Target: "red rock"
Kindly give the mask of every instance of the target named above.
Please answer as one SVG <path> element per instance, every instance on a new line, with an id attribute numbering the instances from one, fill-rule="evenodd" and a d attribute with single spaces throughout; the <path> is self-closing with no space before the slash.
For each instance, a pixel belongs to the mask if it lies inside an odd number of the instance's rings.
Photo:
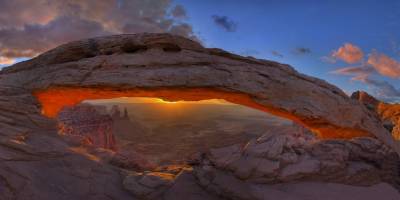
<path id="1" fill-rule="evenodd" d="M 392 132 L 392 136 L 397 140 L 400 140 L 400 104 L 395 104 L 397 103 L 392 104 L 377 100 L 366 92 L 360 91 L 358 91 L 352 94 L 352 98 L 356 99 L 361 102 L 365 104 L 367 107 L 376 112 L 385 128 Z"/>
<path id="2" fill-rule="evenodd" d="M 77 106 L 71 107 L 67 107 L 62 110 L 57 117 L 59 130 L 59 134 L 63 135 L 79 137 L 81 138 L 82 144 L 91 145 L 96 147 L 114 150 L 117 150 L 117 147 L 113 131 L 113 119 L 109 115 L 105 114 L 100 114 L 94 106 L 82 104 Z"/>

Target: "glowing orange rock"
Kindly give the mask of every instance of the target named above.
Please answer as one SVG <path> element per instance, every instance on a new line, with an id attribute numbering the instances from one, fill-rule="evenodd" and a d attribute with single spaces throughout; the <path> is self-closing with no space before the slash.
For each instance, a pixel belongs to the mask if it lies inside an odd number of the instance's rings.
<path id="1" fill-rule="evenodd" d="M 48 89 L 34 92 L 34 94 L 42 105 L 42 114 L 53 119 L 64 106 L 73 106 L 85 100 L 108 99 L 122 97 L 145 97 L 160 98 L 164 100 L 173 101 L 185 100 L 186 101 L 195 101 L 211 99 L 223 99 L 229 102 L 250 107 L 259 110 L 292 120 L 309 128 L 321 138 L 350 138 L 364 136 L 371 136 L 368 132 L 356 129 L 336 127 L 330 124 L 326 124 L 325 126 L 314 126 L 313 121 L 307 121 L 307 119 L 302 119 L 288 112 L 259 104 L 253 100 L 246 94 L 230 92 L 206 88 L 180 89 L 167 88 L 153 89 L 136 89 L 120 90 L 112 88 L 84 88 L 62 87 L 54 87 Z"/>

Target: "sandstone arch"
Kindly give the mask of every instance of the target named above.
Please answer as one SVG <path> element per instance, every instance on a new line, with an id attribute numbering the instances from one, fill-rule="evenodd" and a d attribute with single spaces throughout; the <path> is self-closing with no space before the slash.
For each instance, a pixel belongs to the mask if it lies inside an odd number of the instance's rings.
<path id="1" fill-rule="evenodd" d="M 181 37 L 164 34 L 139 34 L 137 35 L 122 35 L 97 38 L 68 43 L 45 53 L 29 61 L 23 62 L 7 68 L 0 72 L 0 86 L 4 91 L 1 95 L 3 101 L 17 101 L 15 95 L 8 95 L 15 92 L 29 99 L 30 118 L 44 120 L 40 114 L 42 109 L 46 115 L 53 116 L 61 106 L 77 103 L 85 99 L 124 96 L 140 96 L 159 97 L 169 99 L 196 100 L 214 98 L 222 98 L 232 102 L 252 107 L 294 120 L 306 126 L 322 137 L 331 138 L 350 138 L 360 136 L 375 136 L 394 148 L 400 153 L 399 145 L 382 126 L 376 117 L 358 102 L 351 99 L 338 88 L 321 80 L 298 73 L 290 66 L 270 61 L 238 56 L 219 49 L 207 49 L 195 42 Z M 17 107 L 15 113 L 29 112 L 23 106 Z M 10 127 L 10 123 L 0 122 Z M 8 109 L 3 105 L 2 109 Z"/>

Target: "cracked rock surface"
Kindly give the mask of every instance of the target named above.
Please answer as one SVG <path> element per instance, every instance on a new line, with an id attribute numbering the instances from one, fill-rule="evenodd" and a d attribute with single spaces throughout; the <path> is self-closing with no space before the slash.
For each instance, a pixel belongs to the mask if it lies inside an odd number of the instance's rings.
<path id="1" fill-rule="evenodd" d="M 350 140 L 319 140 L 310 135 L 302 135 L 285 132 L 275 132 L 263 136 L 243 146 L 236 145 L 214 149 L 194 156 L 190 161 L 191 165 L 176 171 L 165 169 L 157 172 L 129 173 L 124 180 L 124 187 L 137 197 L 147 199 L 179 199 L 175 194 L 184 194 L 181 199 L 196 199 L 198 193 L 207 196 L 207 199 L 263 200 L 272 199 L 356 199 L 364 200 L 375 199 L 381 195 L 387 199 L 398 199 L 400 195 L 396 189 L 400 188 L 400 180 L 398 172 L 399 164 L 399 158 L 395 152 L 374 138 L 357 138 Z M 276 145 L 263 146 L 267 143 L 276 143 Z M 279 152 L 272 157 L 269 152 Z M 292 156 L 281 156 L 291 154 Z"/>

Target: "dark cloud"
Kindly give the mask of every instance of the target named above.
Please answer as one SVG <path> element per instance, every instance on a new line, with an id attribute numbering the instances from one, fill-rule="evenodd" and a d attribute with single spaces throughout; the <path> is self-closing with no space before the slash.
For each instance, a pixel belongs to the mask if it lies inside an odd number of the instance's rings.
<path id="1" fill-rule="evenodd" d="M 8 63 L 13 59 L 19 57 L 31 57 L 69 41 L 98 36 L 114 34 L 148 32 L 169 32 L 190 38 L 196 39 L 191 26 L 181 20 L 186 14 L 184 8 L 178 5 L 171 10 L 171 0 L 87 0 L 83 1 L 75 0 L 38 0 L 33 3 L 29 0 L 7 0 L 5 1 L 0 1 L 0 63 Z"/>
<path id="2" fill-rule="evenodd" d="M 111 32 L 105 30 L 101 24 L 95 22 L 73 17 L 66 16 L 58 18 L 45 25 L 26 25 L 21 29 L 12 28 L 0 30 L 0 53 L 5 57 L 31 57 L 35 55 L 59 44 L 85 37 L 92 37 L 110 34 Z"/>
<path id="3" fill-rule="evenodd" d="M 178 5 L 176 6 L 175 6 L 171 13 L 172 15 L 173 16 L 177 18 L 186 18 L 187 16 L 185 9 L 182 7 L 184 6 Z"/>
<path id="4" fill-rule="evenodd" d="M 311 53 L 311 49 L 304 47 L 298 47 L 294 49 L 293 52 L 293 53 L 297 55 L 301 55 L 310 54 Z"/>
<path id="5" fill-rule="evenodd" d="M 277 57 L 282 58 L 283 58 L 283 55 L 277 51 L 271 51 L 271 54 Z"/>
<path id="6" fill-rule="evenodd" d="M 220 27 L 229 32 L 235 32 L 237 28 L 237 23 L 230 19 L 226 16 L 223 16 L 213 15 L 212 18 L 215 24 Z"/>

